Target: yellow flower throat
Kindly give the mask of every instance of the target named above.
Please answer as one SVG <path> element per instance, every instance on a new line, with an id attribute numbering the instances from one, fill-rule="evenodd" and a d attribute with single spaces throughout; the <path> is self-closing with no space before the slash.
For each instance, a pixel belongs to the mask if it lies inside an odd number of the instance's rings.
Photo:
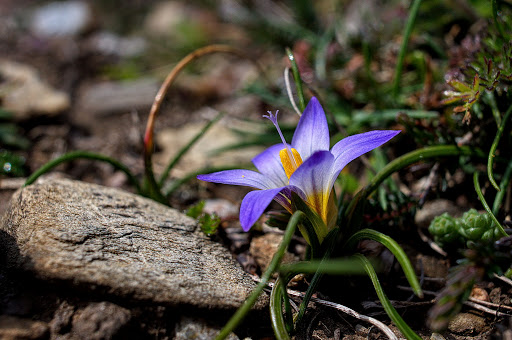
<path id="1" fill-rule="evenodd" d="M 294 148 L 285 148 L 280 151 L 279 155 L 284 169 L 289 180 L 291 176 L 302 163 L 303 162 L 300 155 L 296 149 Z"/>

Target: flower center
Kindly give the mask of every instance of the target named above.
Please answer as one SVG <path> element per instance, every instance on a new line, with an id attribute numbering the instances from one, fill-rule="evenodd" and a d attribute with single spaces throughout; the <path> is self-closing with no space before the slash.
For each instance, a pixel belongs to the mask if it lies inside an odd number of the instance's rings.
<path id="1" fill-rule="evenodd" d="M 302 160 L 300 155 L 296 149 L 290 147 L 286 142 L 283 135 L 277 122 L 277 117 L 279 110 L 274 115 L 271 111 L 267 111 L 269 115 L 264 115 L 263 117 L 267 118 L 273 123 L 277 130 L 279 134 L 283 144 L 285 148 L 281 150 L 279 154 L 283 167 L 288 178 L 288 180 L 291 176 L 302 163 Z"/>

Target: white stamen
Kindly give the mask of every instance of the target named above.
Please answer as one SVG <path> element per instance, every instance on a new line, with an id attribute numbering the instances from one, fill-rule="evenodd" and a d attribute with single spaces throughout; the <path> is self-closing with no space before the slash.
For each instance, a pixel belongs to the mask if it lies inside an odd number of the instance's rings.
<path id="1" fill-rule="evenodd" d="M 287 150 L 288 155 L 291 161 L 295 168 L 299 167 L 296 163 L 296 162 L 290 147 L 287 143 L 277 122 L 277 116 L 280 110 L 276 110 L 275 116 L 271 111 L 267 111 L 269 115 L 263 115 L 263 117 L 267 118 L 273 123 L 277 130 L 284 145 Z"/>

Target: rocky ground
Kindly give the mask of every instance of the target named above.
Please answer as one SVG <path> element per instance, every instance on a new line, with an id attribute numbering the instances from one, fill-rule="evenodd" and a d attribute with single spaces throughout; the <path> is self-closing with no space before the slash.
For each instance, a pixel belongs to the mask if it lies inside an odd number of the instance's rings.
<path id="1" fill-rule="evenodd" d="M 102 7 L 101 2 L 70 1 L 35 5 L 31 1 L 5 1 L 0 4 L 0 107 L 12 113 L 20 134 L 27 138 L 31 146 L 16 152 L 24 158 L 23 177 L 3 176 L 0 180 L 0 248 L 2 252 L 0 272 L 0 339 L 212 339 L 255 286 L 253 278 L 265 270 L 281 239 L 280 231 L 267 227 L 250 234 L 241 232 L 237 219 L 238 205 L 246 190 L 191 181 L 170 197 L 173 209 L 134 194 L 134 189 L 122 173 L 105 164 L 83 160 L 61 165 L 35 184 L 22 188 L 25 177 L 52 159 L 72 150 L 88 150 L 111 156 L 127 165 L 138 178 L 143 177 L 142 138 L 149 108 L 164 77 L 185 52 L 170 47 L 190 43 L 187 52 L 206 43 L 227 42 L 242 48 L 249 47 L 249 37 L 240 28 L 221 19 L 218 13 L 178 1 L 151 2 L 149 6 L 133 0 L 118 8 Z M 193 71 L 182 74 L 172 89 L 159 116 L 156 131 L 155 171 L 159 174 L 173 155 L 221 110 L 227 114 L 195 145 L 172 171 L 171 178 L 179 178 L 200 167 L 247 164 L 262 148 L 258 146 L 233 150 L 214 157 L 212 151 L 241 141 L 240 134 L 233 132 L 233 127 L 246 133 L 262 130 L 262 124 L 245 122 L 247 118 L 257 121 L 267 108 L 259 97 L 241 90 L 260 75 L 252 63 L 234 56 L 212 56 Z M 427 297 L 414 300 L 392 258 L 373 244 L 365 245 L 389 262 L 382 283 L 401 314 L 424 339 L 443 339 L 425 328 L 426 313 L 446 281 L 450 260 L 431 249 L 415 231 L 425 232 L 432 218 L 446 211 L 459 216 L 469 204 L 462 199 L 429 201 L 415 214 L 415 226 L 394 235 L 407 251 L 422 280 Z M 473 301 L 451 322 L 444 339 L 512 339 L 510 316 L 497 316 L 496 311 L 511 314 L 512 286 L 497 279 L 490 279 L 478 285 L 472 294 Z M 296 339 L 384 339 L 383 335 L 373 327 L 320 304 L 311 304 L 304 327 Z M 371 315 L 390 324 L 366 278 L 332 279 L 331 284 L 318 296 L 346 304 L 363 314 Z M 273 338 L 267 307 L 268 295 L 263 295 L 246 321 L 231 338 Z M 206 237 L 194 221 L 179 212 L 201 199 L 206 199 L 205 212 L 215 212 L 223 219 L 218 236 Z M 283 53 L 252 49 L 269 74 L 281 79 Z M 297 237 L 284 261 L 295 261 L 303 256 L 305 243 Z M 133 69 L 126 60 L 135 60 L 144 55 L 154 56 L 146 66 Z M 197 33 L 184 42 L 182 18 L 195 18 L 186 29 Z M 300 279 L 292 289 L 303 290 L 305 282 Z M 128 10 L 121 21 L 114 12 Z"/>

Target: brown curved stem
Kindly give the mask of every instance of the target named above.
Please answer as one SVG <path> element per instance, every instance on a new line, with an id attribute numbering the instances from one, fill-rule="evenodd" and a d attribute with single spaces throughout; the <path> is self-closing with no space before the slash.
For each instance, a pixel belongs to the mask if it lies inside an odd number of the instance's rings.
<path id="1" fill-rule="evenodd" d="M 254 63 L 261 71 L 261 66 L 250 56 L 242 50 L 226 45 L 210 45 L 198 49 L 192 52 L 182 59 L 171 71 L 167 76 L 156 95 L 149 114 L 144 136 L 144 158 L 146 181 L 149 196 L 150 196 L 166 204 L 166 199 L 162 194 L 155 180 L 152 168 L 152 155 L 154 148 L 154 126 L 157 115 L 163 102 L 165 96 L 179 74 L 184 68 L 188 64 L 194 60 L 206 55 L 216 53 L 227 53 L 236 55 L 242 58 L 248 59 Z"/>

